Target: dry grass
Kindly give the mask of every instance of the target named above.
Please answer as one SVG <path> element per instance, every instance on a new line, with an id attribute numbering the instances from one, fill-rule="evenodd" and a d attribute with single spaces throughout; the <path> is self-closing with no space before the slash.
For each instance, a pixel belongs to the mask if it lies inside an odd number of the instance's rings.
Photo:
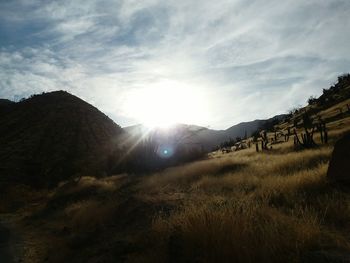
<path id="1" fill-rule="evenodd" d="M 151 195 L 156 202 L 164 201 L 166 195 L 178 195 L 182 196 L 177 209 L 170 214 L 155 216 L 150 234 L 152 242 L 147 243 L 149 249 L 140 254 L 136 261 L 149 262 L 301 262 L 317 261 L 317 250 L 332 254 L 335 251 L 350 251 L 348 232 L 350 228 L 350 195 L 329 185 L 326 179 L 327 169 L 332 150 L 332 146 L 294 152 L 290 142 L 279 145 L 268 153 L 255 153 L 254 148 L 225 155 L 216 154 L 212 159 L 196 162 L 179 167 L 172 168 L 144 179 L 140 186 L 141 197 L 146 198 Z"/>
<path id="2" fill-rule="evenodd" d="M 32 215 L 31 220 L 36 223 L 34 231 L 32 224 L 30 231 L 32 232 L 37 231 L 38 225 L 40 230 L 36 239 L 46 243 L 46 253 L 33 262 L 105 262 L 107 257 L 114 259 L 113 253 L 106 254 L 105 249 L 109 249 L 110 243 L 112 243 L 115 236 L 111 229 L 115 229 L 119 225 L 129 218 L 127 208 L 132 208 L 123 206 L 123 200 L 119 193 L 120 189 L 130 180 L 124 175 L 119 175 L 99 179 L 91 177 L 83 177 L 78 181 L 63 182 L 47 196 L 50 196 L 42 209 Z M 55 252 L 59 249 L 60 253 Z"/>
<path id="3" fill-rule="evenodd" d="M 349 104 L 350 104 L 350 99 L 346 99 L 348 100 L 344 100 L 344 101 L 337 104 L 324 110 L 319 112 L 317 115 L 321 116 L 324 118 L 329 118 L 338 115 L 340 111 L 338 110 L 341 109 L 344 114 L 348 110 L 346 105 Z"/>
<path id="4" fill-rule="evenodd" d="M 225 156 L 204 161 L 200 161 L 178 167 L 168 169 L 163 172 L 151 176 L 145 179 L 142 185 L 143 190 L 148 192 L 156 191 L 156 192 L 173 190 L 182 191 L 186 190 L 191 187 L 200 185 L 202 180 L 206 180 L 210 186 L 221 185 L 222 189 L 226 188 L 230 185 L 229 181 L 235 182 L 239 181 L 243 182 L 252 181 L 252 186 L 263 179 L 267 181 L 267 177 L 271 177 L 270 181 L 272 182 L 280 176 L 287 176 L 295 173 L 301 171 L 313 169 L 322 164 L 326 163 L 330 157 L 331 151 L 331 147 L 326 147 L 315 150 L 308 150 L 301 152 L 296 152 L 280 153 L 280 151 L 273 151 L 268 154 L 263 153 L 257 154 L 252 150 L 248 150 Z"/>
<path id="5" fill-rule="evenodd" d="M 111 202 L 104 203 L 94 200 L 84 200 L 72 204 L 66 207 L 64 211 L 67 218 L 66 222 L 68 226 L 78 232 L 89 232 L 94 231 L 109 224 L 114 217 L 114 213 L 116 209 L 116 205 Z"/>
<path id="6" fill-rule="evenodd" d="M 87 189 L 94 189 L 98 191 L 99 192 L 111 192 L 116 190 L 120 185 L 119 181 L 125 177 L 125 175 L 120 175 L 118 176 L 113 176 L 99 179 L 94 177 L 86 176 L 81 178 L 79 181 L 75 182 L 76 181 L 68 182 L 62 182 L 56 190 L 55 193 L 58 194 L 72 194 L 77 193 L 83 191 Z"/>
<path id="7" fill-rule="evenodd" d="M 12 213 L 26 206 L 33 205 L 31 204 L 40 202 L 44 199 L 45 201 L 48 191 L 41 191 L 32 188 L 26 185 L 9 184 L 3 187 L 0 191 L 0 213 Z"/>
<path id="8" fill-rule="evenodd" d="M 322 235 L 317 219 L 309 214 L 299 219 L 285 215 L 278 210 L 267 205 L 255 202 L 232 200 L 225 200 L 225 202 L 207 202 L 186 206 L 182 211 L 175 214 L 169 219 L 157 218 L 153 225 L 156 237 L 163 239 L 161 244 L 166 244 L 171 246 L 162 257 L 170 261 L 175 259 L 179 262 L 185 261 L 210 262 L 279 262 L 283 260 L 296 261 L 303 251 L 314 246 L 318 246 Z"/>
<path id="9" fill-rule="evenodd" d="M 211 174 L 211 175 L 218 174 L 226 170 L 232 169 L 233 170 L 238 169 L 245 164 L 242 160 L 237 160 L 230 158 L 223 158 L 219 159 L 214 159 L 194 162 L 189 164 L 178 167 L 169 168 L 162 172 L 151 176 L 145 179 L 142 185 L 142 189 L 149 191 L 159 191 L 160 188 L 164 190 L 168 187 L 186 187 L 192 182 L 206 175 Z"/>
<path id="10" fill-rule="evenodd" d="M 254 148 L 228 154 L 213 154 L 210 159 L 195 162 L 167 169 L 161 172 L 139 178 L 123 175 L 99 179 L 84 176 L 79 182 L 64 183 L 50 194 L 46 212 L 49 223 L 45 222 L 45 227 L 51 231 L 59 233 L 58 240 L 50 245 L 49 251 L 54 251 L 59 246 L 63 251 L 57 261 L 90 262 L 272 262 L 320 262 L 319 254 L 325 253 L 334 261 L 334 254 L 350 253 L 350 193 L 336 188 L 327 182 L 326 173 L 332 150 L 332 143 L 350 128 L 350 117 L 329 124 L 330 144 L 313 149 L 298 151 L 293 151 L 293 141 L 274 145 L 272 151 L 256 153 Z"/>

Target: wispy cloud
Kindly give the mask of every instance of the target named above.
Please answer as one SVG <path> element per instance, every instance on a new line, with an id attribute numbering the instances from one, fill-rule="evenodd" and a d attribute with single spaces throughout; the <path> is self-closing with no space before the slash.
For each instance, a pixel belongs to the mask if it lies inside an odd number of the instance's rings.
<path id="1" fill-rule="evenodd" d="M 350 2 L 346 0 L 328 1 L 324 0 L 250 1 L 239 0 L 235 1 L 223 0 L 216 1 L 174 0 L 164 1 L 156 0 L 52 1 L 18 0 L 9 2 L 0 1 L 0 97 L 26 96 L 32 93 L 60 89 L 65 89 L 96 105 L 122 125 L 129 125 L 139 121 L 123 110 L 122 105 L 128 93 L 167 81 L 173 81 L 198 89 L 210 99 L 211 118 L 205 123 L 197 123 L 218 128 L 225 128 L 240 121 L 268 117 L 274 114 L 285 112 L 290 108 L 303 103 L 309 95 L 317 95 L 340 74 L 350 70 L 350 56 L 348 49 L 350 42 Z"/>

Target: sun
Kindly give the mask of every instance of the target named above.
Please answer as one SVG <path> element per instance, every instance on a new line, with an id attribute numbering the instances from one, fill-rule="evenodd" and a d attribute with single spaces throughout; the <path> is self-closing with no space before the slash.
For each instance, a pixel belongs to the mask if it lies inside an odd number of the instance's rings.
<path id="1" fill-rule="evenodd" d="M 150 128 L 156 127 L 165 128 L 173 125 L 177 123 L 196 124 L 203 124 L 207 119 L 207 115 L 209 108 L 209 104 L 203 91 L 175 81 L 163 81 L 149 87 L 143 88 L 139 88 L 129 92 L 126 97 L 123 109 L 127 115 Z"/>

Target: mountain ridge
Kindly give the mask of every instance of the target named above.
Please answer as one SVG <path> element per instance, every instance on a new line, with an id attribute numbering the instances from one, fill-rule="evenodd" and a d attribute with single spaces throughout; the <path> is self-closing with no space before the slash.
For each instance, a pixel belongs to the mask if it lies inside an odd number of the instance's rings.
<path id="1" fill-rule="evenodd" d="M 184 124 L 176 124 L 171 127 L 186 127 L 187 125 L 189 131 L 197 129 L 197 136 L 192 136 L 193 143 L 199 144 L 203 146 L 206 151 L 210 151 L 211 150 L 225 141 L 238 137 L 243 138 L 247 134 L 248 137 L 252 135 L 256 131 L 263 128 L 266 124 L 281 120 L 287 116 L 286 114 L 280 114 L 268 119 L 259 119 L 252 121 L 242 122 L 232 126 L 224 130 L 217 130 L 204 127 L 196 125 Z M 141 137 L 148 129 L 141 124 L 137 124 L 131 126 L 123 127 L 124 130 L 130 134 L 135 137 Z"/>

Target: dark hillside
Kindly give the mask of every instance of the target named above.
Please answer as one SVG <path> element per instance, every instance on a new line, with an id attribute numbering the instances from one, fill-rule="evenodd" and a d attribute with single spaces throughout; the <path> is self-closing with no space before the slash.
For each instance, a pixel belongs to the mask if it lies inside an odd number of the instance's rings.
<path id="1" fill-rule="evenodd" d="M 15 103 L 11 101 L 6 99 L 0 99 L 0 108 L 6 107 L 12 105 L 10 104 L 14 104 Z"/>
<path id="2" fill-rule="evenodd" d="M 17 103 L 6 103 L 6 111 L 0 115 L 0 168 L 1 180 L 17 180 L 33 184 L 54 184 L 60 181 L 88 171 L 92 173 L 99 169 L 100 173 L 107 150 L 123 131 L 119 126 L 96 108 L 82 100 L 64 91 L 57 91 L 40 95 L 35 95 L 28 99 Z"/>
<path id="3" fill-rule="evenodd" d="M 15 102 L 5 99 L 0 99 L 0 116 L 4 114 L 5 114 L 5 113 L 11 106 L 11 105 L 15 104 Z"/>

